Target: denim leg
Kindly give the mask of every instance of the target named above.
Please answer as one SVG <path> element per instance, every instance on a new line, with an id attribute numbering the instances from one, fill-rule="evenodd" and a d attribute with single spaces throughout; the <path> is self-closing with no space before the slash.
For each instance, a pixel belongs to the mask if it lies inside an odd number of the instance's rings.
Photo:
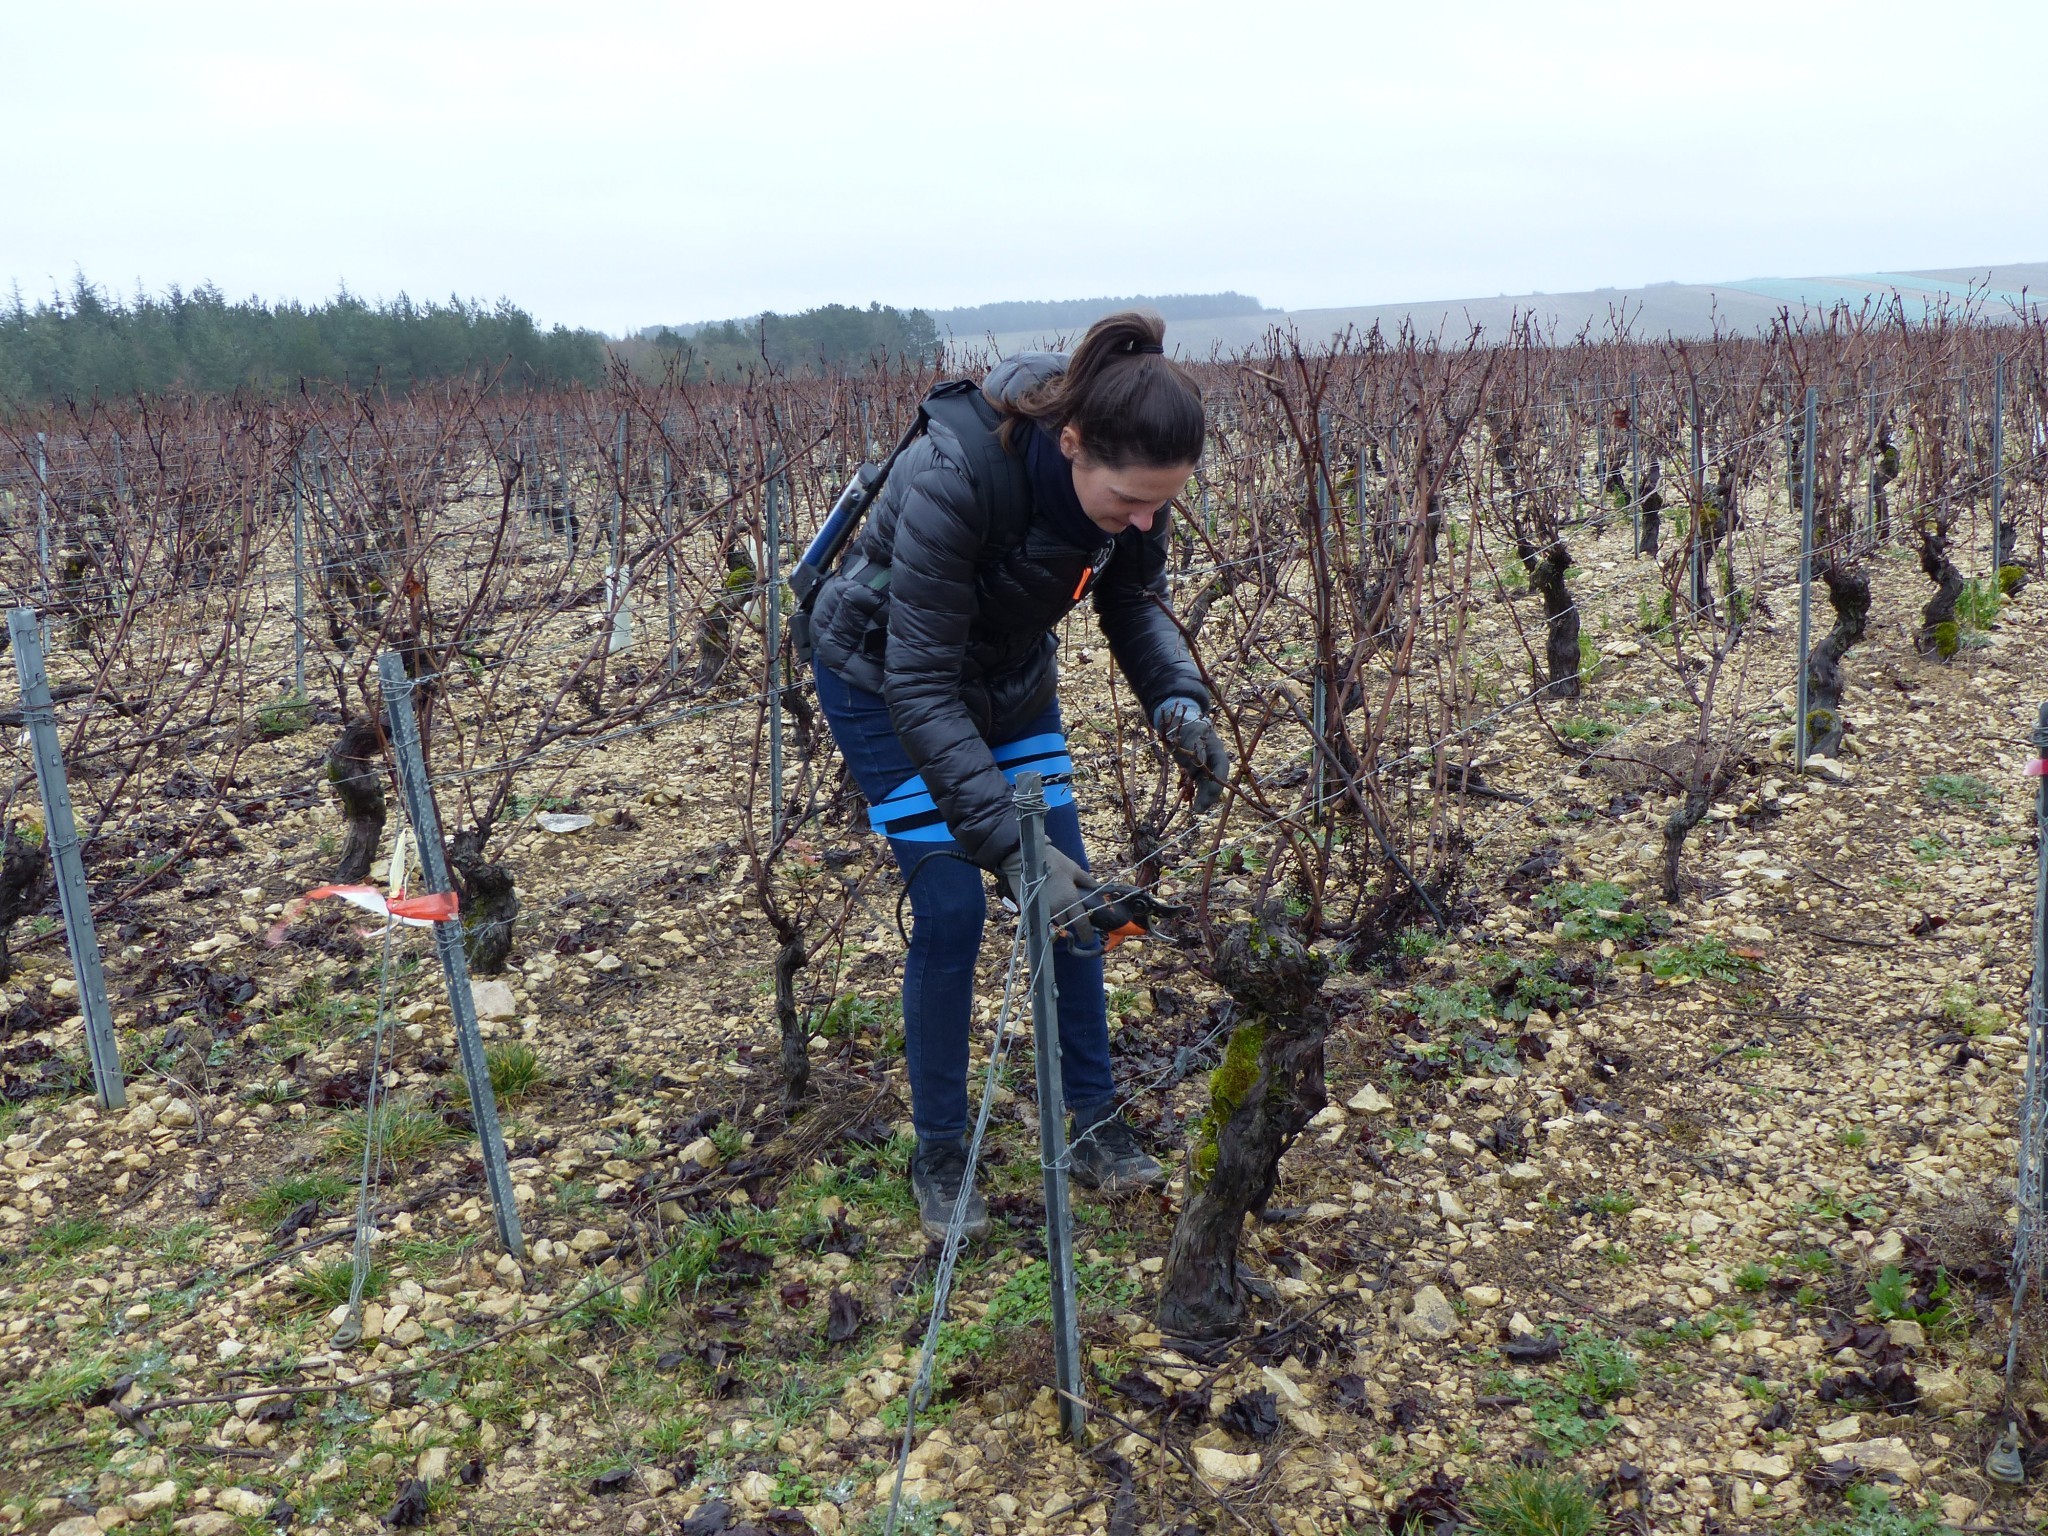
<path id="1" fill-rule="evenodd" d="M 913 1117 L 921 1141 L 957 1140 L 966 1133 L 968 1059 L 975 971 L 986 914 L 985 888 L 980 870 L 960 858 L 954 841 L 889 838 L 889 846 L 907 883 L 913 922 L 903 986 L 904 1025 Z M 1063 942 L 1054 947 L 1064 1096 L 1069 1110 L 1097 1109 L 1113 1100 L 1101 955 L 1077 955 Z M 884 700 L 849 685 L 826 667 L 815 668 L 818 699 L 836 741 L 870 806 L 883 802 L 917 772 L 895 735 Z M 1052 844 L 1086 866 L 1077 812 L 1070 802 L 1048 809 L 1047 832 Z M 1016 733 L 1020 738 L 1061 731 L 1057 705 Z"/>
<path id="2" fill-rule="evenodd" d="M 914 1121 L 921 1141 L 957 1140 L 965 1133 L 969 1042 L 975 967 L 987 910 L 980 869 L 949 854 L 959 852 L 952 840 L 918 840 L 886 839 L 908 888 L 913 919 L 902 990 L 906 1061 Z M 822 665 L 815 670 L 819 702 L 839 748 L 869 804 L 881 802 L 917 771 L 897 739 L 883 699 L 852 687 Z"/>
<path id="3" fill-rule="evenodd" d="M 909 886 L 913 921 L 904 974 L 903 1008 L 907 1073 L 911 1090 L 913 1120 L 921 1142 L 958 1141 L 966 1133 L 970 1034 L 975 970 L 987 913 L 983 877 L 978 867 L 933 850 L 955 851 L 955 844 L 889 842 Z"/>

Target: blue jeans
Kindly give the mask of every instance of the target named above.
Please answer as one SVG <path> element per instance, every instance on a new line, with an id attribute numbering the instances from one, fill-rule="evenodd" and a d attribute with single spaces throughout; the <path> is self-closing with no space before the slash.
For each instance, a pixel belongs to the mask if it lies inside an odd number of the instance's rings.
<path id="1" fill-rule="evenodd" d="M 921 1144 L 961 1140 L 967 1130 L 969 1039 L 975 969 L 987 914 L 983 871 L 960 857 L 931 857 L 960 849 L 942 823 L 930 819 L 931 800 L 893 728 L 885 700 L 816 665 L 817 697 L 836 742 L 871 808 L 871 824 L 886 823 L 898 832 L 887 841 L 908 886 L 913 922 L 903 982 L 905 1045 L 914 1122 Z M 1114 1100 L 1101 955 L 1076 955 L 1063 940 L 1055 946 L 1060 1056 L 1066 1107 L 1085 1119 Z M 1009 742 L 993 744 L 996 760 L 1049 772 L 1064 766 L 1065 746 L 1056 702 Z M 1048 786 L 1047 832 L 1051 843 L 1085 866 L 1087 862 L 1070 788 Z"/>

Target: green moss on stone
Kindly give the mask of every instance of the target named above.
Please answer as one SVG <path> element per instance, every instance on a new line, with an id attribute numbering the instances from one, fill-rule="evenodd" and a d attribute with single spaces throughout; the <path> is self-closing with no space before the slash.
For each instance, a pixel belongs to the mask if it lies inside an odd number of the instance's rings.
<path id="1" fill-rule="evenodd" d="M 1937 654 L 1944 660 L 1951 659 L 1955 656 L 1960 648 L 1960 631 L 1958 623 L 1954 621 L 1948 621 L 1933 626 L 1932 637 Z"/>

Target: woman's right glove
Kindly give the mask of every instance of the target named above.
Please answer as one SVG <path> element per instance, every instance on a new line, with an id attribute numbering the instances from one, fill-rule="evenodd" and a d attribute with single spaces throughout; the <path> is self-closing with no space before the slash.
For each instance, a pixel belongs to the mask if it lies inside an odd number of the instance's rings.
<path id="1" fill-rule="evenodd" d="M 1230 772 L 1230 761 L 1222 741 L 1197 700 L 1183 696 L 1166 699 L 1154 712 L 1153 723 L 1170 755 L 1195 788 L 1194 809 L 1197 814 L 1206 813 L 1220 800 Z"/>
<path id="2" fill-rule="evenodd" d="M 1048 913 L 1054 930 L 1065 930 L 1074 949 L 1086 951 L 1093 947 L 1093 931 L 1088 917 L 1100 882 L 1076 861 L 1048 842 L 1045 893 Z M 1005 857 L 1000 867 L 1020 910 L 1024 907 L 1022 850 Z"/>

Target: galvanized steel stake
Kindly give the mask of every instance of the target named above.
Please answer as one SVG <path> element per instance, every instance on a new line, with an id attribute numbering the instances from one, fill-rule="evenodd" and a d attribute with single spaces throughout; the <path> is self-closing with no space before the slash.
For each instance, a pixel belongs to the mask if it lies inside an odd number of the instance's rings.
<path id="1" fill-rule="evenodd" d="M 125 469 L 123 439 L 117 430 L 112 441 L 114 467 L 116 504 L 125 507 L 131 503 L 130 488 Z M 129 565 L 130 552 L 124 539 L 116 550 L 119 562 L 121 603 L 124 607 L 132 596 L 132 577 Z"/>
<path id="2" fill-rule="evenodd" d="M 1808 386 L 1804 401 L 1803 443 L 1800 462 L 1801 498 L 1801 532 L 1799 566 L 1799 624 L 1794 755 L 1795 774 L 1803 771 L 1809 744 L 1808 717 L 1813 529 L 1814 521 L 1814 478 L 1817 390 Z"/>
<path id="3" fill-rule="evenodd" d="M 1628 448 L 1630 467 L 1630 506 L 1633 535 L 1632 556 L 1639 558 L 1642 552 L 1642 511 L 1639 430 L 1638 376 L 1631 374 L 1629 389 Z"/>
<path id="4" fill-rule="evenodd" d="M 1704 476 L 1703 431 L 1696 385 L 1692 385 L 1689 397 L 1689 409 L 1691 428 L 1691 460 L 1693 492 L 1697 500 L 1693 509 L 1688 568 L 1690 585 L 1690 603 L 1694 610 L 1705 608 L 1707 595 L 1704 582 L 1702 543 L 1708 509 Z"/>
<path id="5" fill-rule="evenodd" d="M 1326 558 L 1333 501 L 1328 466 L 1329 413 L 1319 408 L 1317 415 L 1316 459 L 1313 468 L 1313 501 L 1318 539 Z M 1324 739 L 1327 722 L 1327 688 L 1323 660 L 1319 657 L 1315 665 L 1312 702 L 1313 728 L 1319 743 Z M 1319 750 L 1313 754 L 1313 790 L 1315 815 L 1320 819 L 1326 797 L 1326 777 L 1323 753 Z"/>
<path id="6" fill-rule="evenodd" d="M 2036 785 L 2037 873 L 2034 907 L 2033 944 L 2033 975 L 2029 997 L 2029 1034 L 2048 1048 L 2048 999 L 2044 999 L 2044 987 L 2048 987 L 2048 773 L 2044 773 Z M 2036 1163 L 2034 1194 L 2038 1209 L 2048 1210 L 2048 1157 L 2042 1157 Z M 2048 761 L 2048 703 L 2041 704 L 2034 739 L 2037 760 Z"/>
<path id="7" fill-rule="evenodd" d="M 607 652 L 614 654 L 629 649 L 632 643 L 632 621 L 629 604 L 630 576 L 623 563 L 623 518 L 627 469 L 627 417 L 621 412 L 617 423 L 614 464 L 615 475 L 609 536 L 610 561 L 606 574 L 607 598 L 613 607 L 612 628 Z"/>
<path id="8" fill-rule="evenodd" d="M 562 426 L 558 416 L 552 418 L 557 456 L 557 485 L 560 497 L 559 514 L 567 559 L 573 563 L 577 547 L 572 494 Z"/>
<path id="9" fill-rule="evenodd" d="M 37 486 L 38 551 L 43 606 L 45 611 L 53 604 L 53 593 L 50 550 L 47 453 L 45 433 L 37 432 L 35 436 L 35 451 L 34 464 Z M 47 622 L 41 627 L 46 648 L 52 631 Z"/>
<path id="10" fill-rule="evenodd" d="M 1052 925 L 1045 894 L 1047 858 L 1043 780 L 1036 772 L 1019 773 L 1013 799 L 1020 821 L 1027 956 L 1031 984 L 1047 1250 L 1056 1382 L 1060 1391 L 1059 1420 L 1063 1434 L 1078 1440 L 1085 1425 L 1075 1292 L 1072 1221 L 1059 1040 L 1057 990 L 1054 973 Z"/>
<path id="11" fill-rule="evenodd" d="M 432 931 L 445 976 L 461 1060 L 500 1246 L 515 1259 L 525 1258 L 521 1224 L 513 1194 L 504 1142 L 471 989 L 460 919 L 433 923 Z M 406 676 L 400 654 L 388 650 L 378 657 L 378 673 L 407 816 L 416 841 L 425 893 L 445 893 L 453 890 L 443 846 L 438 813 L 427 772 L 412 697 L 415 684 Z"/>
<path id="12" fill-rule="evenodd" d="M 766 497 L 764 565 L 766 569 L 766 637 L 767 661 L 766 684 L 769 700 L 769 795 L 771 811 L 771 837 L 780 841 L 783 821 L 783 721 L 781 687 L 781 620 L 780 527 L 782 498 L 787 494 L 786 483 L 779 472 L 768 481 Z"/>
<path id="13" fill-rule="evenodd" d="M 2044 1217 L 2048 1217 L 2048 1051 L 2048 1005 L 2044 1005 L 2044 987 L 2048 987 L 2048 773 L 2036 780 L 2037 863 L 2033 921 L 2033 974 L 2029 985 L 2025 1074 L 2017 1129 L 2016 1230 L 2008 1281 L 2012 1298 L 2004 1372 L 2006 1426 L 1987 1455 L 1986 1472 L 1993 1481 L 2008 1485 L 2024 1484 L 2026 1471 L 2018 1417 L 2010 1405 L 2018 1375 L 2020 1334 L 2024 1307 L 2039 1285 Z M 2048 702 L 2040 705 L 2034 741 L 2036 775 L 2048 756 Z"/>
<path id="14" fill-rule="evenodd" d="M 666 580 L 667 634 L 667 674 L 672 681 L 680 668 L 678 596 L 678 577 L 672 516 L 676 501 L 672 456 L 666 447 L 663 452 L 663 482 L 661 520 L 660 526 L 664 549 Z M 666 422 L 663 435 L 666 440 Z"/>
<path id="15" fill-rule="evenodd" d="M 293 604 L 295 698 L 305 700 L 307 696 L 305 669 L 304 490 L 304 465 L 302 457 L 295 457 L 292 477 Z"/>
<path id="16" fill-rule="evenodd" d="M 2003 493 L 2003 475 L 2002 470 L 2005 358 L 2000 354 L 1995 360 L 1992 402 L 1991 442 L 1991 493 L 1992 515 L 1991 576 L 1995 591 L 2000 570 L 2005 562 L 2002 521 Z"/>
<path id="17" fill-rule="evenodd" d="M 44 812 L 44 842 L 55 872 L 67 944 L 77 983 L 97 1101 L 104 1110 L 126 1106 L 123 1071 L 114 1032 L 71 801 L 57 735 L 38 619 L 33 608 L 12 609 L 8 622 L 21 692 L 23 720 L 28 730 Z"/>

